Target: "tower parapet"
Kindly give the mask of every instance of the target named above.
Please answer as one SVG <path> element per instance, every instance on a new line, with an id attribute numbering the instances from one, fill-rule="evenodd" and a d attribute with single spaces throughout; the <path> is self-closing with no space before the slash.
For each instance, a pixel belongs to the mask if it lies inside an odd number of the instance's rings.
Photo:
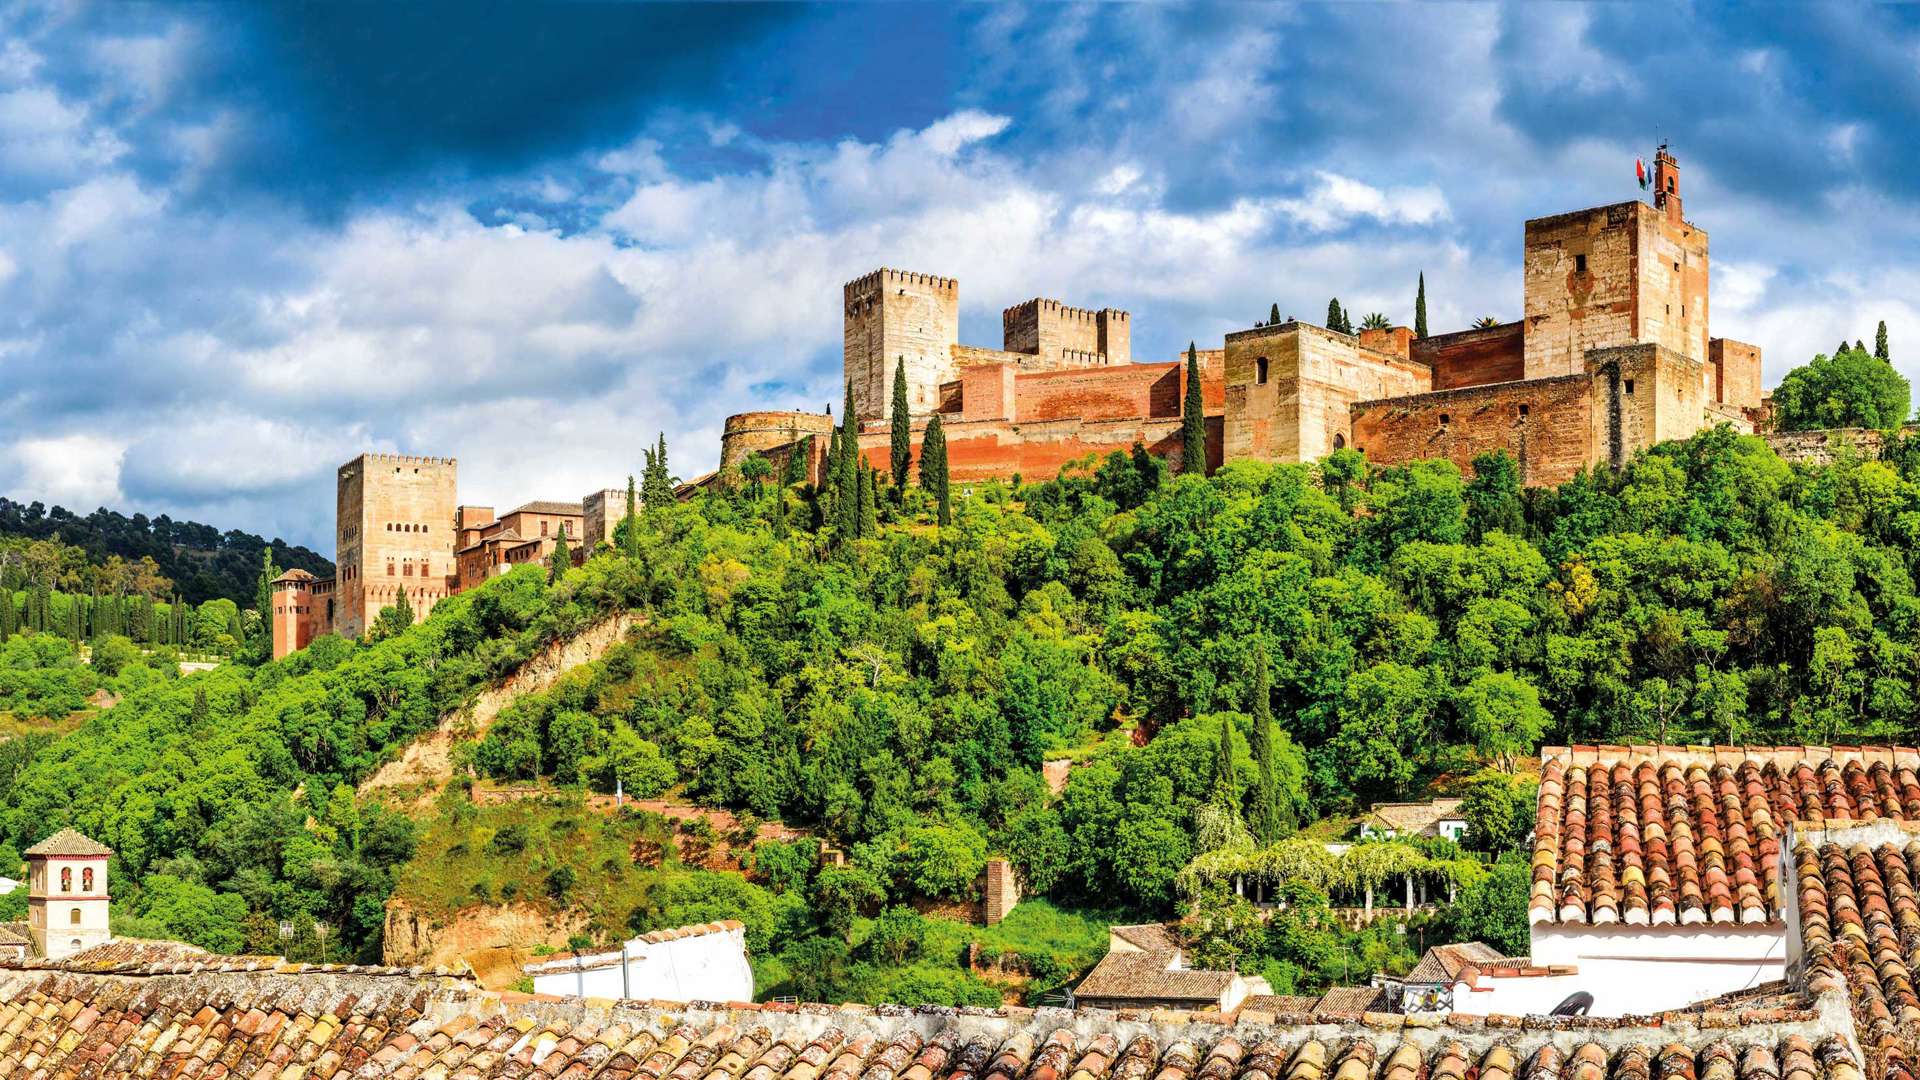
<path id="1" fill-rule="evenodd" d="M 958 279 L 924 273 L 883 268 L 849 282 L 844 286 L 843 359 L 844 379 L 851 385 L 856 415 L 863 420 L 884 419 L 890 406 L 892 381 L 897 367 L 906 368 L 909 410 L 915 416 L 927 416 L 938 408 L 938 386 L 957 377 L 952 348 L 958 344 Z"/>
<path id="2" fill-rule="evenodd" d="M 1104 356 L 1102 363 L 1117 364 L 1130 362 L 1130 317 L 1127 312 L 1112 308 L 1092 309 L 1076 307 L 1051 298 L 1036 298 L 1003 309 L 1003 347 L 1005 351 L 1038 355 L 1060 366 L 1078 366 L 1078 362 L 1067 360 L 1067 353 L 1096 354 Z"/>

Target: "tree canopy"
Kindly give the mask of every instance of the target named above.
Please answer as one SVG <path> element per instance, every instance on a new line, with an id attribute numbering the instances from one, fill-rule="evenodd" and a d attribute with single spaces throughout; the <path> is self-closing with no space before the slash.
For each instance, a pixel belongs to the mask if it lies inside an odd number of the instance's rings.
<path id="1" fill-rule="evenodd" d="M 1864 349 L 1849 347 L 1830 355 L 1816 355 L 1812 361 L 1787 373 L 1773 393 L 1777 427 L 1784 431 L 1853 427 L 1894 428 L 1911 416 L 1910 384 L 1884 359 L 1868 354 Z"/>

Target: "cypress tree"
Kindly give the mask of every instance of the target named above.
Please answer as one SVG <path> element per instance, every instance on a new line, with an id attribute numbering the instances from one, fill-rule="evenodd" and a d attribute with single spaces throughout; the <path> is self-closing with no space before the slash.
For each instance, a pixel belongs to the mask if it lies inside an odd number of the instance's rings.
<path id="1" fill-rule="evenodd" d="M 207 719 L 209 712 L 208 703 L 204 686 L 197 686 L 189 717 L 189 724 L 190 728 L 196 728 Z"/>
<path id="2" fill-rule="evenodd" d="M 1876 342 L 1874 354 L 1880 360 L 1890 362 L 1890 354 L 1886 321 L 1882 320 L 1878 324 L 1876 335 Z"/>
<path id="3" fill-rule="evenodd" d="M 14 596 L 12 590 L 3 583 L 0 583 L 0 642 L 4 642 L 16 633 L 18 628 Z"/>
<path id="4" fill-rule="evenodd" d="M 631 560 L 637 561 L 640 556 L 636 486 L 634 476 L 629 474 L 626 495 L 626 514 L 624 522 L 623 550 L 625 555 Z"/>
<path id="5" fill-rule="evenodd" d="M 1415 307 L 1414 332 L 1416 337 L 1424 339 L 1428 336 L 1427 305 L 1424 283 L 1424 272 L 1419 273 Z"/>
<path id="6" fill-rule="evenodd" d="M 557 536 L 554 548 L 549 558 L 549 569 L 548 580 L 549 584 L 557 583 L 571 565 L 571 557 L 565 523 L 563 523 Z"/>
<path id="7" fill-rule="evenodd" d="M 1280 315 L 1280 311 L 1276 301 L 1271 305 L 1269 320 L 1269 325 L 1277 325 L 1281 322 Z"/>
<path id="8" fill-rule="evenodd" d="M 236 644 L 244 643 L 244 622 L 237 608 L 229 617 L 227 632 Z"/>
<path id="9" fill-rule="evenodd" d="M 1336 297 L 1329 301 L 1326 319 L 1327 329 L 1337 332 L 1341 330 L 1343 314 L 1341 306 Z"/>
<path id="10" fill-rule="evenodd" d="M 272 605 L 272 582 L 278 578 L 282 571 L 274 564 L 272 547 L 269 543 L 263 547 L 261 570 L 256 588 L 256 608 L 260 616 L 260 632 L 267 645 L 267 651 L 271 653 Z"/>
<path id="11" fill-rule="evenodd" d="M 923 436 L 920 470 L 921 485 L 936 501 L 938 523 L 943 526 L 951 524 L 951 517 L 946 440 L 939 415 L 935 414 L 930 420 Z"/>
<path id="12" fill-rule="evenodd" d="M 1206 469 L 1206 442 L 1203 392 L 1195 345 L 1190 341 L 1186 369 L 1186 386 L 1182 409 L 1182 453 L 1181 472 L 1205 476 Z"/>
<path id="13" fill-rule="evenodd" d="M 1221 715 L 1221 727 L 1214 768 L 1213 802 L 1223 810 L 1237 817 L 1238 809 L 1233 772 L 1233 724 L 1227 716 Z"/>
<path id="14" fill-rule="evenodd" d="M 911 434 L 907 382 L 903 359 L 896 367 L 891 404 L 891 474 L 897 498 L 903 494 L 908 481 L 911 458 Z"/>
<path id="15" fill-rule="evenodd" d="M 811 458 L 815 437 L 811 434 L 801 439 L 796 439 L 790 448 L 783 466 L 781 486 L 787 489 L 806 480 L 806 467 Z"/>
<path id="16" fill-rule="evenodd" d="M 673 484 L 667 461 L 667 448 L 663 431 L 658 436 L 657 449 L 643 450 L 645 457 L 640 494 L 642 504 L 650 510 L 665 507 L 674 500 Z"/>
<path id="17" fill-rule="evenodd" d="M 881 472 L 877 469 L 862 468 L 863 487 L 861 528 L 863 537 L 877 537 L 879 529 L 878 510 L 881 497 L 879 488 Z"/>
<path id="18" fill-rule="evenodd" d="M 1255 803 L 1250 824 L 1255 837 L 1263 845 L 1273 843 L 1280 838 L 1283 828 L 1273 767 L 1273 749 L 1271 703 L 1271 676 L 1265 648 L 1256 649 L 1254 660 L 1254 682 L 1249 712 L 1252 718 L 1251 750 L 1259 771 Z"/>
<path id="19" fill-rule="evenodd" d="M 843 540 L 859 536 L 860 510 L 859 479 L 857 462 L 860 458 L 857 423 L 854 410 L 850 379 L 846 385 L 840 436 L 839 458 L 834 464 L 835 520 L 838 536 Z"/>
<path id="20" fill-rule="evenodd" d="M 1856 351 L 1864 354 L 1866 350 L 1863 340 L 1857 339 L 1856 340 L 1852 348 Z"/>
<path id="21" fill-rule="evenodd" d="M 403 585 L 399 587 L 396 603 L 392 605 L 397 617 L 397 621 L 402 628 L 411 627 L 415 622 L 415 616 L 406 587 Z"/>
<path id="22" fill-rule="evenodd" d="M 1838 357 L 1849 351 L 1850 347 L 1843 338 L 1832 355 Z"/>

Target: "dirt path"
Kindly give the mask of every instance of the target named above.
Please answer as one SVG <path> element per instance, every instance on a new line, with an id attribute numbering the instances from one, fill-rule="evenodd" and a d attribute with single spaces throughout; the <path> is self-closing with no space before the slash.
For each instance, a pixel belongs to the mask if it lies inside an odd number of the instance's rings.
<path id="1" fill-rule="evenodd" d="M 568 639 L 553 642 L 500 683 L 480 693 L 470 705 L 442 716 L 436 730 L 413 741 L 399 759 L 385 764 L 359 786 L 360 796 L 396 789 L 422 789 L 412 801 L 417 806 L 428 804 L 452 776 L 452 750 L 457 743 L 479 738 L 507 704 L 519 696 L 549 689 L 566 673 L 601 656 L 640 620 L 633 612 L 620 612 Z"/>

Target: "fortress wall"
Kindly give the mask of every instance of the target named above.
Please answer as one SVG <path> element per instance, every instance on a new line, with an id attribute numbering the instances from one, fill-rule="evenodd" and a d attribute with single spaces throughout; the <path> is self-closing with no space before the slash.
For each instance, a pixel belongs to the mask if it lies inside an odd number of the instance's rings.
<path id="1" fill-rule="evenodd" d="M 1090 421 L 1156 418 L 1179 418 L 1184 387 L 1183 365 L 1175 363 L 1131 364 L 1048 373 L 1022 374 L 1015 384 L 1018 404 L 1014 416 L 1023 421 L 1047 421 L 1077 418 Z"/>
<path id="2" fill-rule="evenodd" d="M 1376 464 L 1392 465 L 1425 458 L 1447 458 L 1469 474 L 1474 456 L 1504 448 L 1520 464 L 1523 483 L 1531 485 L 1563 483 L 1596 458 L 1592 440 L 1595 379 L 1583 374 L 1457 389 L 1397 398 L 1359 402 L 1351 407 L 1352 444 Z"/>
<path id="3" fill-rule="evenodd" d="M 1527 379 L 1582 372 L 1586 350 L 1635 341 L 1636 315 L 1635 295 L 1640 243 L 1639 210 L 1644 204 L 1629 202 L 1527 221 L 1523 265 L 1525 341 L 1524 374 Z M 1587 263 L 1584 272 L 1578 266 L 1582 256 Z"/>
<path id="4" fill-rule="evenodd" d="M 1043 480 L 1057 475 L 1064 466 L 1091 453 L 1128 452 L 1137 440 L 1151 453 L 1178 465 L 1181 446 L 1181 423 L 1178 415 L 1168 418 L 1137 417 L 1094 421 L 1071 419 L 1033 422 L 942 420 L 947 440 L 950 476 L 954 482 L 1006 479 L 1017 473 L 1025 480 Z M 890 455 L 890 436 L 884 431 L 862 433 L 860 441 L 864 457 L 871 466 L 886 469 Z M 1221 464 L 1221 417 L 1207 418 L 1207 450 L 1210 470 Z M 922 430 L 916 430 L 913 451 L 916 478 Z"/>
<path id="5" fill-rule="evenodd" d="M 1522 323 L 1517 321 L 1486 329 L 1475 329 L 1416 340 L 1412 343 L 1411 358 L 1428 366 L 1432 373 L 1433 389 L 1442 390 L 1520 380 L 1525 374 L 1525 343 Z"/>
<path id="6" fill-rule="evenodd" d="M 1710 340 L 1708 355 L 1714 378 L 1714 399 L 1741 410 L 1760 409 L 1763 395 L 1761 351 L 1759 347 L 1730 339 L 1716 338 Z"/>
<path id="7" fill-rule="evenodd" d="M 755 452 L 765 453 L 770 450 L 787 445 L 808 434 L 829 435 L 833 425 L 833 418 L 825 414 L 799 411 L 762 411 L 734 415 L 725 419 L 721 442 L 720 469 L 733 467 Z"/>

